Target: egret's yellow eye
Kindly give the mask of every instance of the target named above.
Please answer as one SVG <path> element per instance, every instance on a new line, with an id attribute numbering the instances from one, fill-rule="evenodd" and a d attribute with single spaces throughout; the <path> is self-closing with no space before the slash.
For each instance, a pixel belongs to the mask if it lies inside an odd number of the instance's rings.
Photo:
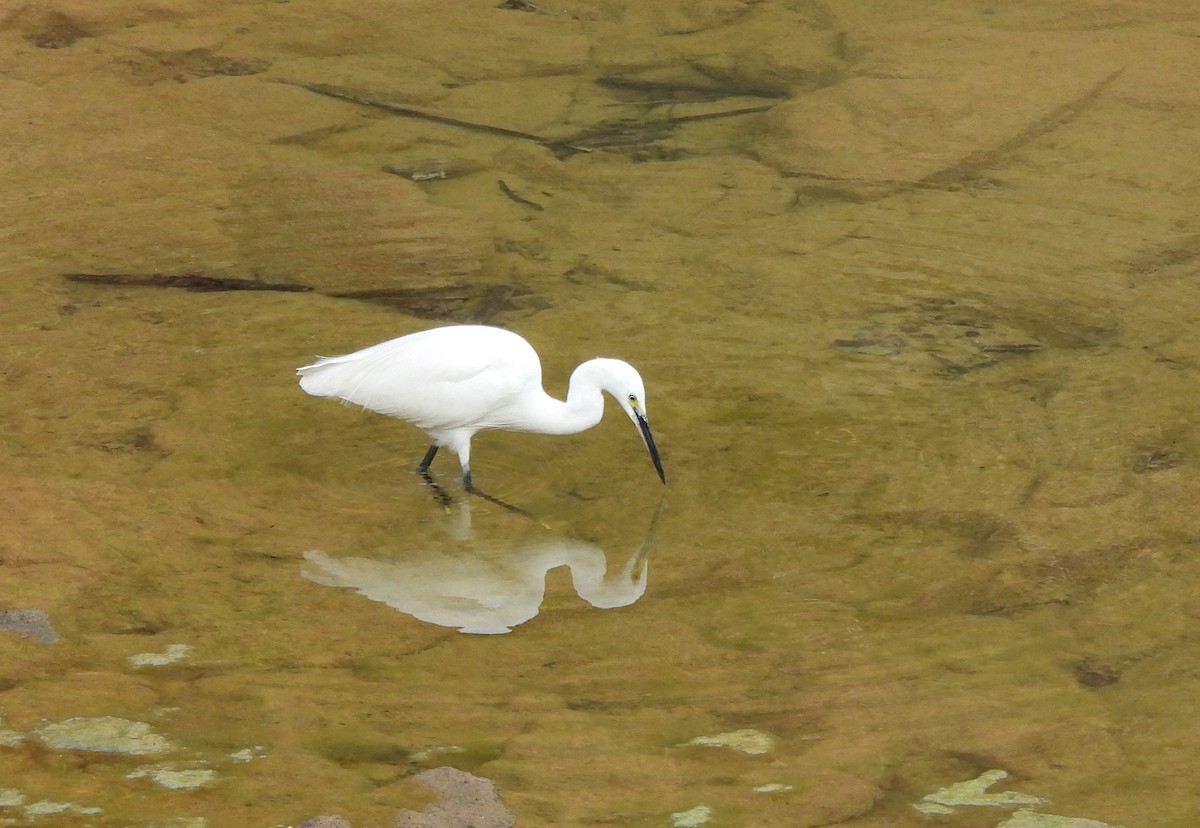
<path id="1" fill-rule="evenodd" d="M 633 404 L 637 404 L 637 396 L 631 393 L 628 397 L 629 402 Z"/>

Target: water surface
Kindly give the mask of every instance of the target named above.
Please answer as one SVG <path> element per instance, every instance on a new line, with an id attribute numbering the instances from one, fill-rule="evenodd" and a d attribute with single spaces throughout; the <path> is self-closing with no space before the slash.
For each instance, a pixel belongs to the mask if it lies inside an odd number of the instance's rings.
<path id="1" fill-rule="evenodd" d="M 27 5 L 3 22 L 5 244 L 0 363 L 6 519 L 0 533 L 0 611 L 44 610 L 59 641 L 0 630 L 0 772 L 1 814 L 24 825 L 35 802 L 75 803 L 53 820 L 90 825 L 289 825 L 326 812 L 369 827 L 430 800 L 414 773 L 447 764 L 493 779 L 521 825 L 666 825 L 697 813 L 718 825 L 925 825 L 913 804 L 942 787 L 1004 770 L 1001 788 L 1049 801 L 1033 810 L 1130 827 L 1186 825 L 1200 807 L 1193 789 L 1196 704 L 1197 391 L 1197 18 L 1166 3 L 995 6 L 563 3 L 522 12 L 489 4 L 162 4 L 65 11 Z M 461 495 L 449 456 L 433 468 L 456 502 L 444 510 L 412 472 L 426 439 L 407 425 L 303 395 L 295 366 L 445 321 L 483 321 L 520 331 L 542 352 L 548 391 L 561 395 L 577 361 L 608 354 L 638 365 L 670 484 L 664 489 L 623 416 L 569 438 L 485 433 L 476 439 L 472 467 L 479 485 L 534 514 L 535 522 Z M 152 761 L 217 772 L 215 784 L 184 792 L 157 785 L 141 756 L 53 748 L 37 728 L 81 716 L 145 722 L 173 748 Z M 204 292 L 62 279 L 65 273 L 246 279 L 313 290 Z M 529 138 L 398 115 L 303 89 L 331 85 L 359 97 L 591 149 L 571 154 Z M 961 826 L 998 826 L 1013 809 L 969 804 L 938 820 Z M 407 182 L 382 166 L 449 158 L 451 178 Z M 692 741 L 743 730 L 769 738 L 765 754 Z"/>

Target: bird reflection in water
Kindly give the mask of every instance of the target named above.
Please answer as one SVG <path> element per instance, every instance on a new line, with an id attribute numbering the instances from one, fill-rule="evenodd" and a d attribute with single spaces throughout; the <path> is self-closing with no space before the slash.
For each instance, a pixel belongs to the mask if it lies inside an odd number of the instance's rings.
<path id="1" fill-rule="evenodd" d="M 438 548 L 397 551 L 394 557 L 385 553 L 378 557 L 334 557 L 316 549 L 303 553 L 309 567 L 301 571 L 305 578 L 321 585 L 348 588 L 420 620 L 474 634 L 504 634 L 538 615 L 544 598 L 547 572 L 562 566 L 568 566 L 577 595 L 595 608 L 606 609 L 631 605 L 642 597 L 647 587 L 649 549 L 663 504 L 658 508 L 638 548 L 621 565 L 610 568 L 607 553 L 595 544 L 567 537 L 549 538 L 542 532 L 498 543 L 482 543 L 470 538 L 469 504 L 463 503 L 466 524 L 458 529 L 459 538 Z"/>

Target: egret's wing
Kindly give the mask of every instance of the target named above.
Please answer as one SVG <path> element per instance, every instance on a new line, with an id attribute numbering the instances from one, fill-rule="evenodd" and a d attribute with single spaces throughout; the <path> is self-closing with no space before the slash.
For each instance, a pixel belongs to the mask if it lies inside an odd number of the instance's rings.
<path id="1" fill-rule="evenodd" d="M 429 431 L 463 428 L 486 428 L 507 425 L 496 416 L 511 406 L 512 402 L 530 387 L 541 389 L 540 363 L 531 346 L 518 336 L 502 330 L 478 326 L 459 326 L 430 330 L 392 340 L 343 356 L 325 358 L 299 369 L 301 387 L 309 394 L 335 398 L 387 415 L 398 417 Z"/>

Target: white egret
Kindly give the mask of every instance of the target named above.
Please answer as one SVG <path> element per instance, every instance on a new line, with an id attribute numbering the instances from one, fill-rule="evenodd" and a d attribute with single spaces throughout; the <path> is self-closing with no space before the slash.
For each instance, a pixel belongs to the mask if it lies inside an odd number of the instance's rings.
<path id="1" fill-rule="evenodd" d="M 498 429 L 548 434 L 572 434 L 594 427 L 603 418 L 603 392 L 608 392 L 636 425 L 662 482 L 666 477 L 647 418 L 644 386 L 640 374 L 627 362 L 606 358 L 591 359 L 579 365 L 572 374 L 565 403 L 544 392 L 539 355 L 525 339 L 507 330 L 488 326 L 462 325 L 436 328 L 390 340 L 344 356 L 324 358 L 297 369 L 302 389 L 310 395 L 333 398 L 412 423 L 432 436 L 432 444 L 416 470 L 428 480 L 428 469 L 439 448 L 445 445 L 459 457 L 465 489 L 483 495 L 474 488 L 469 465 L 471 437 L 483 429 Z"/>

